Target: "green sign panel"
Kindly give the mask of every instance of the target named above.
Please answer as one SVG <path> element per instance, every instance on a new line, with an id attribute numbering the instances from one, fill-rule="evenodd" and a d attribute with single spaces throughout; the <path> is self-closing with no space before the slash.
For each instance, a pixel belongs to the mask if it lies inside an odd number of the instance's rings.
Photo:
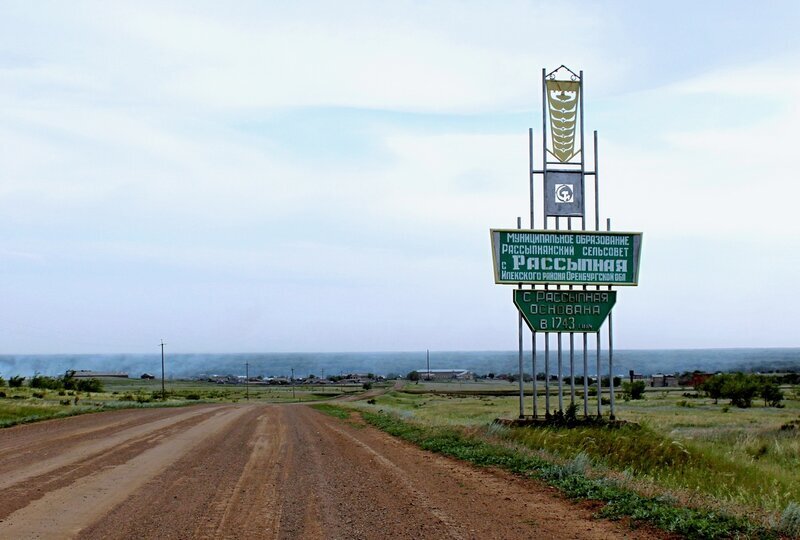
<path id="1" fill-rule="evenodd" d="M 602 290 L 534 290 L 514 289 L 514 303 L 533 332 L 598 332 L 616 302 L 616 291 Z"/>
<path id="2" fill-rule="evenodd" d="M 642 233 L 538 230 L 502 229 L 491 229 L 495 282 L 501 284 L 580 284 L 603 285 L 637 285 Z"/>

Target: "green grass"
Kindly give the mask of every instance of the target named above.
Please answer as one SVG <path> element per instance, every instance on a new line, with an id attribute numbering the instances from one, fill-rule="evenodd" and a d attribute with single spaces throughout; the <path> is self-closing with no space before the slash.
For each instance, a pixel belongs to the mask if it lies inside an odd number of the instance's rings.
<path id="1" fill-rule="evenodd" d="M 349 410 L 338 406 L 326 403 L 318 403 L 310 406 L 313 408 L 328 415 L 341 419 L 348 419 L 350 414 Z"/>
<path id="2" fill-rule="evenodd" d="M 621 484 L 606 478 L 593 478 L 586 474 L 586 458 L 579 457 L 566 464 L 558 464 L 538 456 L 534 453 L 491 442 L 484 437 L 466 432 L 461 428 L 425 425 L 402 419 L 390 413 L 361 411 L 367 422 L 391 434 L 413 443 L 424 449 L 467 461 L 479 466 L 499 467 L 521 475 L 537 478 L 556 487 L 571 498 L 601 501 L 605 504 L 598 515 L 613 519 L 628 517 L 634 522 L 646 522 L 664 530 L 695 538 L 727 538 L 739 536 L 754 538 L 769 538 L 777 536 L 767 529 L 740 517 L 725 515 L 714 511 L 680 506 L 670 498 L 643 496 Z"/>
<path id="3" fill-rule="evenodd" d="M 712 507 L 738 515 L 747 516 L 765 525 L 775 520 L 790 504 L 800 502 L 800 424 L 794 429 L 780 429 L 784 425 L 800 420 L 800 402 L 787 393 L 786 408 L 766 408 L 759 402 L 749 409 L 730 408 L 725 402 L 715 404 L 709 399 L 684 397 L 682 391 L 648 391 L 644 401 L 617 402 L 617 417 L 641 425 L 614 430 L 599 427 L 515 429 L 504 435 L 507 442 L 541 454 L 556 462 L 586 456 L 596 468 L 608 470 L 607 476 L 617 478 L 644 494 L 663 494 L 693 505 Z M 363 409 L 393 413 L 404 419 L 440 427 L 454 426 L 474 428 L 487 425 L 495 418 L 515 418 L 518 413 L 518 401 L 515 397 L 462 395 L 460 385 L 451 385 L 456 393 L 447 393 L 445 385 L 438 385 L 433 393 L 392 392 L 377 398 L 374 406 L 358 405 Z M 544 396 L 538 396 L 539 413 L 544 413 Z M 531 398 L 526 397 L 526 413 L 531 414 Z M 590 411 L 596 411 L 596 401 L 590 398 Z M 551 408 L 558 402 L 551 396 Z"/>
<path id="4" fill-rule="evenodd" d="M 281 403 L 286 402 L 316 402 L 333 398 L 342 394 L 361 392 L 361 387 L 335 386 L 297 386 L 293 389 L 289 386 L 251 386 L 249 390 L 242 385 L 221 385 L 199 381 L 167 381 L 167 400 L 161 400 L 161 380 L 102 378 L 104 392 L 82 392 L 32 389 L 26 386 L 18 388 L 0 387 L 6 398 L 0 397 L 0 428 L 43 420 L 124 408 L 182 406 L 200 403 L 235 402 L 245 402 L 248 395 L 251 402 Z"/>

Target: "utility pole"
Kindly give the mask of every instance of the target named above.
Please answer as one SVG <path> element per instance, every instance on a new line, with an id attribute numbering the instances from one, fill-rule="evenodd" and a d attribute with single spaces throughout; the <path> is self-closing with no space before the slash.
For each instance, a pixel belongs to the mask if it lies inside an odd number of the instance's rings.
<path id="1" fill-rule="evenodd" d="M 246 377 L 245 381 L 246 389 L 246 400 L 250 401 L 249 400 L 249 362 L 246 362 Z"/>
<path id="2" fill-rule="evenodd" d="M 295 399 L 295 395 L 294 376 L 294 368 L 291 368 L 291 382 L 292 390 L 293 400 Z"/>
<path id="3" fill-rule="evenodd" d="M 430 360 L 429 349 L 426 349 L 426 353 L 427 371 L 427 379 L 429 383 L 431 379 L 430 364 Z"/>
<path id="4" fill-rule="evenodd" d="M 165 367 L 164 352 L 164 348 L 165 344 L 162 339 L 160 344 L 161 350 L 161 367 L 162 375 L 161 379 L 162 393 L 162 400 L 166 400 L 165 383 Z"/>

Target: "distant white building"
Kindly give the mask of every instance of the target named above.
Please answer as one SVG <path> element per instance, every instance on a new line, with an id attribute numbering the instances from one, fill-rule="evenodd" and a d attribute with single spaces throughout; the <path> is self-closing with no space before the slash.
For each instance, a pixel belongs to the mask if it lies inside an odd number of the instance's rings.
<path id="1" fill-rule="evenodd" d="M 463 369 L 421 369 L 416 370 L 419 374 L 421 380 L 470 380 L 474 379 L 474 375 L 471 371 Z"/>
<path id="2" fill-rule="evenodd" d="M 78 370 L 73 372 L 73 377 L 78 378 L 129 378 L 128 373 L 120 372 L 102 372 L 86 370 Z"/>

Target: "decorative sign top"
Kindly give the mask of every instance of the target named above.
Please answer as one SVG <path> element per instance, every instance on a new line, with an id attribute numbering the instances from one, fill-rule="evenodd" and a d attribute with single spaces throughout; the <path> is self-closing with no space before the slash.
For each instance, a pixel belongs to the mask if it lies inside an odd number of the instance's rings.
<path id="1" fill-rule="evenodd" d="M 495 282 L 499 284 L 580 284 L 603 285 L 637 285 L 642 233 L 504 229 L 491 229 L 491 235 Z"/>
<path id="2" fill-rule="evenodd" d="M 568 162 L 576 155 L 575 146 L 575 136 L 577 120 L 580 88 L 580 81 L 564 81 L 549 79 L 545 81 L 547 92 L 547 99 L 550 121 L 552 148 L 552 154 L 562 163 Z"/>

